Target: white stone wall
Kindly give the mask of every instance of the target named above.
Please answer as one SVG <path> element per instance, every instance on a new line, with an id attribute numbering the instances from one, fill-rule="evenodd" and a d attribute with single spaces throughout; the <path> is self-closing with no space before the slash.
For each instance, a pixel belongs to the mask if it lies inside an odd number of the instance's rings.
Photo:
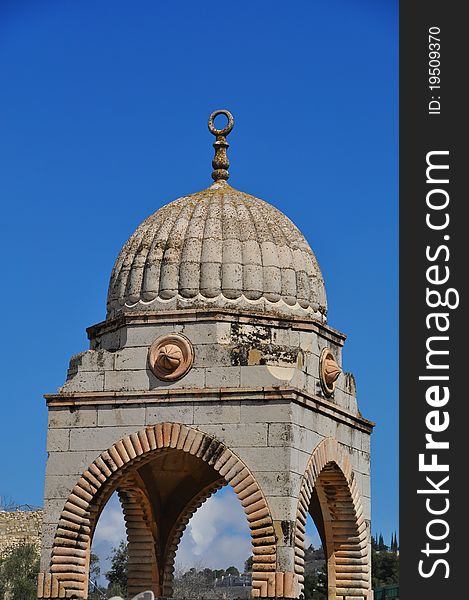
<path id="1" fill-rule="evenodd" d="M 278 321 L 268 324 L 208 321 L 200 323 L 194 322 L 167 324 L 128 325 L 102 335 L 92 342 L 92 349 L 72 358 L 69 370 L 69 377 L 61 392 L 118 391 L 142 391 L 162 389 L 267 387 L 274 386 L 291 386 L 313 395 L 322 395 L 319 379 L 319 359 L 322 349 L 327 347 L 332 350 L 338 363 L 342 368 L 342 347 L 325 334 L 307 330 L 300 322 L 288 327 L 286 322 Z M 156 338 L 173 333 L 181 333 L 189 339 L 194 347 L 194 364 L 188 374 L 179 381 L 163 382 L 156 377 L 148 367 L 148 349 Z M 342 372 L 336 383 L 336 390 L 331 401 L 345 409 L 358 414 L 353 377 Z"/>
<path id="2" fill-rule="evenodd" d="M 329 417 L 315 413 L 306 407 L 286 400 L 260 401 L 246 400 L 214 402 L 189 399 L 184 402 L 159 402 L 154 404 L 108 405 L 82 408 L 72 412 L 67 407 L 49 410 L 48 458 L 45 491 L 44 546 L 45 553 L 43 559 L 47 563 L 56 525 L 68 495 L 81 474 L 96 457 L 118 440 L 146 426 L 162 422 L 183 422 L 217 438 L 232 450 L 250 468 L 264 492 L 280 539 L 282 535 L 282 522 L 292 523 L 296 520 L 297 504 L 301 481 L 312 451 L 327 436 L 335 437 L 346 447 L 358 479 L 367 519 L 369 519 L 369 456 L 367 436 Z M 284 553 L 285 570 L 292 570 L 285 565 L 295 557 L 290 545 L 286 543 Z"/>
<path id="3" fill-rule="evenodd" d="M 332 350 L 338 363 L 342 367 L 342 340 L 324 328 L 309 328 L 301 323 L 287 323 L 273 320 L 261 325 L 247 322 L 215 320 L 203 322 L 135 323 L 96 335 L 91 344 L 92 349 L 72 358 L 67 381 L 57 397 L 49 400 L 48 462 L 46 474 L 43 537 L 42 570 L 48 570 L 52 544 L 58 520 L 66 500 L 79 476 L 97 456 L 120 439 L 148 425 L 165 422 L 184 423 L 216 437 L 245 462 L 262 488 L 271 512 L 278 540 L 277 569 L 286 572 L 294 570 L 294 552 L 292 534 L 297 514 L 301 481 L 313 449 L 326 437 L 333 437 L 346 449 L 361 492 L 366 519 L 370 520 L 370 464 L 369 433 L 360 428 L 353 377 L 341 372 L 333 398 L 324 398 L 319 381 L 319 357 L 324 346 Z M 177 382 L 162 382 L 148 368 L 148 349 L 157 337 L 182 332 L 194 345 L 194 364 L 188 374 Z M 283 396 L 281 390 L 292 393 Z"/>

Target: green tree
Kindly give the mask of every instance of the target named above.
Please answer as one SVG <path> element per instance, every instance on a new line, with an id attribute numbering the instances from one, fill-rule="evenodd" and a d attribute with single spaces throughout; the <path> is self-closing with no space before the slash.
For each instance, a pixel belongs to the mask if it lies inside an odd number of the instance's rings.
<path id="1" fill-rule="evenodd" d="M 101 570 L 100 569 L 99 556 L 92 552 L 90 554 L 90 561 L 89 574 L 90 578 L 97 579 L 100 575 Z"/>
<path id="2" fill-rule="evenodd" d="M 387 585 L 395 584 L 399 584 L 399 557 L 397 553 L 393 552 L 372 550 L 372 583 L 373 589 Z"/>
<path id="3" fill-rule="evenodd" d="M 101 600 L 106 597 L 106 589 L 102 586 L 97 583 L 99 577 L 101 572 L 99 558 L 95 553 L 91 552 L 90 557 L 89 580 L 89 600 Z"/>
<path id="4" fill-rule="evenodd" d="M 378 548 L 376 548 L 380 551 L 384 551 L 387 550 L 387 546 L 385 545 L 383 535 L 380 533 L 378 541 Z"/>
<path id="5" fill-rule="evenodd" d="M 239 570 L 234 566 L 230 566 L 225 570 L 226 575 L 231 575 L 238 576 L 239 574 Z"/>
<path id="6" fill-rule="evenodd" d="M 214 582 L 215 578 L 214 572 L 212 569 L 208 568 L 204 568 L 201 572 L 207 584 L 211 584 Z"/>
<path id="7" fill-rule="evenodd" d="M 304 591 L 303 591 L 305 600 L 327 600 L 327 577 L 326 568 L 324 567 L 318 571 L 316 571 L 305 573 L 304 586 Z"/>
<path id="8" fill-rule="evenodd" d="M 397 534 L 395 531 L 391 539 L 391 546 L 390 548 L 391 552 L 397 553 L 398 551 L 398 547 Z"/>
<path id="9" fill-rule="evenodd" d="M 36 547 L 31 544 L 23 544 L 11 550 L 6 557 L 0 561 L 0 598 L 4 598 L 7 593 L 10 600 L 35 600 L 37 593 L 37 579 L 39 571 L 39 555 Z"/>
<path id="10" fill-rule="evenodd" d="M 318 579 L 317 590 L 318 594 L 322 594 L 322 597 L 327 598 L 328 581 L 327 580 L 327 568 L 325 564 L 317 573 Z M 322 598 L 319 595 L 318 598 Z"/>
<path id="11" fill-rule="evenodd" d="M 253 560 L 252 554 L 245 562 L 244 565 L 244 569 L 246 573 L 248 573 L 252 572 Z"/>
<path id="12" fill-rule="evenodd" d="M 110 558 L 108 557 L 111 561 L 111 568 L 105 575 L 109 582 L 108 591 L 112 591 L 113 595 L 118 595 L 127 596 L 128 555 L 127 543 L 122 540 L 118 546 L 112 549 Z"/>
<path id="13" fill-rule="evenodd" d="M 225 575 L 225 569 L 216 569 L 212 571 L 214 572 L 213 573 L 215 578 L 220 578 Z"/>

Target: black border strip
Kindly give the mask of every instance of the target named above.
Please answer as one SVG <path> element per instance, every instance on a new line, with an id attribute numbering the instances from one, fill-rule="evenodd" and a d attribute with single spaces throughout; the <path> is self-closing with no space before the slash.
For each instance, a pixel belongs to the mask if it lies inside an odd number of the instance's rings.
<path id="1" fill-rule="evenodd" d="M 400 527 L 401 599 L 447 600 L 468 595 L 463 573 L 466 554 L 463 542 L 468 531 L 465 495 L 467 486 L 465 465 L 466 441 L 469 437 L 465 415 L 467 411 L 465 336 L 468 330 L 466 306 L 467 290 L 467 265 L 469 233 L 464 216 L 467 201 L 465 157 L 467 153 L 464 140 L 467 124 L 465 91 L 467 75 L 467 25 L 462 14 L 464 3 L 430 1 L 424 2 L 401 2 L 400 11 Z M 427 297 L 427 289 L 438 292 L 453 305 L 459 300 L 459 307 L 428 306 L 439 302 L 436 292 Z M 426 434 L 432 434 L 432 439 L 450 444 L 448 448 L 426 449 Z M 440 69 L 440 88 L 428 89 L 436 80 L 429 81 L 429 69 Z M 419 466 L 420 454 L 425 466 L 433 461 L 449 471 L 429 471 L 431 467 Z M 427 158 L 433 164 L 448 165 L 449 169 L 430 169 L 427 182 Z M 440 46 L 429 47 L 429 28 L 439 40 Z M 431 224 L 438 225 L 450 220 L 444 229 L 432 229 L 426 221 L 428 213 Z M 438 210 L 427 205 L 443 203 L 448 195 L 448 207 Z M 442 280 L 448 275 L 446 283 L 430 283 L 429 279 Z M 443 350 L 449 354 L 430 354 L 428 350 Z M 449 393 L 449 401 L 439 400 L 444 397 L 446 386 Z M 418 379 L 424 377 L 450 377 L 445 379 Z M 438 331 L 437 321 L 442 329 L 447 326 L 447 331 Z M 433 313 L 440 313 L 441 317 L 428 317 Z M 431 432 L 441 426 L 442 432 Z"/>

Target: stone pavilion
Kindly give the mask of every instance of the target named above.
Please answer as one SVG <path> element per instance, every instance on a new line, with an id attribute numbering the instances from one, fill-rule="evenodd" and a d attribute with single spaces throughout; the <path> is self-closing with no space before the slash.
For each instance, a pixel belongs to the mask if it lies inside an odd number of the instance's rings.
<path id="1" fill-rule="evenodd" d="M 221 487 L 230 484 L 243 508 L 253 541 L 252 597 L 257 598 L 300 598 L 303 589 L 305 525 L 308 512 L 317 526 L 326 553 L 329 600 L 370 600 L 370 437 L 373 425 L 358 410 L 354 377 L 342 370 L 342 350 L 346 336 L 328 325 L 324 282 L 316 257 L 302 234 L 288 218 L 270 204 L 228 185 L 227 137 L 234 124 L 229 111 L 217 111 L 209 118 L 209 129 L 215 137 L 211 187 L 168 203 L 146 219 L 129 239 L 115 262 L 109 286 L 106 320 L 88 329 L 90 349 L 71 358 L 65 385 L 55 394 L 46 395 L 49 416 L 41 570 L 38 585 L 38 599 L 87 598 L 91 542 L 97 521 L 111 494 L 118 492 L 126 524 L 129 558 L 128 597 L 150 590 L 158 597 L 171 597 L 175 555 L 185 527 L 198 507 Z M 225 128 L 217 130 L 213 119 L 222 113 L 228 119 Z"/>

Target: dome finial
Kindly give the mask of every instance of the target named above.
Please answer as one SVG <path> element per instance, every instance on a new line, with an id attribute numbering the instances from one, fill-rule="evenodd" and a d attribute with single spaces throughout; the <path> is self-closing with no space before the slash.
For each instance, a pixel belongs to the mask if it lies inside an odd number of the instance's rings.
<path id="1" fill-rule="evenodd" d="M 227 155 L 226 151 L 229 146 L 226 137 L 232 130 L 234 123 L 234 119 L 231 113 L 227 110 L 221 109 L 213 112 L 210 116 L 208 122 L 208 127 L 211 133 L 216 136 L 216 140 L 213 145 L 215 151 L 215 155 L 212 161 L 213 172 L 212 173 L 212 177 L 214 181 L 223 180 L 228 180 L 229 176 L 228 168 L 230 164 Z M 227 125 L 222 129 L 215 128 L 214 123 L 214 119 L 219 115 L 224 115 L 228 120 Z"/>

